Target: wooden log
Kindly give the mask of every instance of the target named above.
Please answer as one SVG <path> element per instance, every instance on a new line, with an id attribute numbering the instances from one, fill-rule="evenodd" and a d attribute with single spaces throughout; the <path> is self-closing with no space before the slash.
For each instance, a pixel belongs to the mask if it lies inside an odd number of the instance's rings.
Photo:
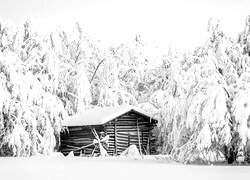
<path id="1" fill-rule="evenodd" d="M 119 139 L 123 140 L 127 142 L 128 140 L 128 135 L 124 135 L 118 134 L 117 137 L 117 139 Z"/>
<path id="2" fill-rule="evenodd" d="M 124 141 L 120 139 L 117 140 L 117 145 L 120 144 L 126 145 L 127 147 L 127 141 Z"/>
<path id="3" fill-rule="evenodd" d="M 135 120 L 131 121 L 133 120 L 128 121 L 130 120 L 124 121 L 126 120 L 122 121 L 118 121 L 118 123 L 116 124 L 123 126 L 121 125 L 126 125 L 124 126 L 129 125 L 135 125 L 136 123 L 136 121 Z M 150 123 L 148 122 L 138 122 L 138 125 L 143 126 L 150 126 Z"/>
<path id="4" fill-rule="evenodd" d="M 116 147 L 118 148 L 116 149 L 127 149 L 127 146 L 122 145 L 120 145 Z"/>
<path id="5" fill-rule="evenodd" d="M 62 138 L 61 139 L 62 142 L 75 141 L 75 142 L 80 141 L 89 141 L 90 142 L 94 140 L 95 139 L 83 138 L 74 138 L 76 139 L 72 138 L 64 138 L 66 137 Z"/>

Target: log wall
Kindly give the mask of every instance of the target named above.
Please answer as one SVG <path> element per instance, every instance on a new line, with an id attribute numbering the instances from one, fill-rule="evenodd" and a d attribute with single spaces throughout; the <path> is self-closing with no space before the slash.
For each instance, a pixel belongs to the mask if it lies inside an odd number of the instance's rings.
<path id="1" fill-rule="evenodd" d="M 154 147 L 154 146 L 156 138 L 155 137 L 153 133 L 152 135 L 152 130 L 156 124 L 150 123 L 150 120 L 135 113 L 131 112 L 130 112 L 104 125 L 104 128 L 106 132 L 109 136 L 109 146 L 108 153 L 111 155 L 119 155 L 123 151 L 130 145 L 135 144 L 139 151 L 140 149 L 143 154 L 151 154 L 156 152 L 151 148 Z"/>
<path id="2" fill-rule="evenodd" d="M 155 154 L 155 144 L 156 138 L 152 132 L 152 129 L 155 127 L 156 123 L 152 123 L 149 118 L 139 115 L 133 112 L 129 112 L 103 125 L 99 126 L 86 126 L 72 127 L 68 127 L 68 132 L 66 131 L 61 133 L 61 143 L 60 150 L 63 154 L 67 155 L 70 151 L 77 150 L 73 152 L 76 155 L 88 155 L 99 154 L 99 146 L 91 145 L 95 138 L 90 128 L 95 128 L 95 129 L 100 137 L 100 132 L 104 132 L 107 135 L 109 135 L 109 141 L 108 146 L 106 149 L 109 155 L 118 155 L 131 145 L 135 144 L 140 152 L 144 154 Z M 79 148 L 84 146 L 88 146 L 80 150 L 75 149 Z"/>
<path id="3" fill-rule="evenodd" d="M 103 132 L 103 126 L 93 126 L 95 127 L 89 126 L 80 126 L 76 127 L 68 127 L 68 130 L 61 133 L 61 142 L 60 151 L 65 155 L 67 155 L 69 152 L 74 151 L 74 153 L 77 156 L 81 154 L 91 155 L 94 153 L 100 154 L 99 153 L 99 147 L 93 144 L 93 140 L 96 139 L 93 134 L 91 128 L 95 128 L 99 136 L 100 136 L 100 132 Z M 79 150 L 73 151 L 78 148 L 80 148 L 84 146 L 88 146 L 84 148 Z"/>

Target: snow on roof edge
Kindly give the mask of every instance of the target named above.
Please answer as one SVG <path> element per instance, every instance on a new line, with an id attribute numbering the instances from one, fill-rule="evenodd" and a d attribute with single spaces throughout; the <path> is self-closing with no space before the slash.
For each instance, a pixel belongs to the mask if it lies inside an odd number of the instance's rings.
<path id="1" fill-rule="evenodd" d="M 84 113 L 80 114 L 72 115 L 74 116 L 69 116 L 63 121 L 62 122 L 62 126 L 84 126 L 97 125 L 101 125 L 106 123 L 126 113 L 130 111 L 134 111 L 140 114 L 156 121 L 158 121 L 159 120 L 150 115 L 146 112 L 140 108 L 134 106 L 128 105 L 130 106 L 125 106 L 113 107 L 114 110 L 115 111 L 110 114 L 103 117 L 99 119 L 94 119 L 92 122 L 88 121 L 87 122 L 80 119 L 84 119 L 85 117 Z M 104 110 L 107 108 L 113 108 L 111 107 L 106 107 L 102 108 L 99 108 Z M 95 109 L 94 107 L 92 110 Z M 95 107 L 98 108 L 100 107 Z M 118 109 L 119 108 L 121 109 Z"/>

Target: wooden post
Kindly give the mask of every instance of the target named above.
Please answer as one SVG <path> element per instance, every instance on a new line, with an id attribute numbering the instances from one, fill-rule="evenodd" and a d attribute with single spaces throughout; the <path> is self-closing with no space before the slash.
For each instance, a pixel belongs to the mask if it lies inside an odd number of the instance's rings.
<path id="1" fill-rule="evenodd" d="M 148 141 L 148 152 L 150 156 L 151 153 L 151 129 L 149 125 L 149 129 L 148 132 L 149 130 Z"/>
<path id="2" fill-rule="evenodd" d="M 144 150 L 143 141 L 143 131 L 141 131 L 141 140 L 142 148 L 142 152 Z"/>
<path id="3" fill-rule="evenodd" d="M 130 145 L 130 133 L 128 133 L 128 148 Z"/>
<path id="4" fill-rule="evenodd" d="M 137 117 L 137 133 L 138 137 L 139 149 L 140 154 L 142 155 L 141 146 L 140 140 L 140 136 L 139 132 L 140 134 L 139 130 L 138 119 Z"/>
<path id="5" fill-rule="evenodd" d="M 114 134 L 115 140 L 114 138 L 115 142 L 115 155 L 117 155 L 117 130 L 116 125 L 117 119 L 115 119 L 114 124 Z"/>

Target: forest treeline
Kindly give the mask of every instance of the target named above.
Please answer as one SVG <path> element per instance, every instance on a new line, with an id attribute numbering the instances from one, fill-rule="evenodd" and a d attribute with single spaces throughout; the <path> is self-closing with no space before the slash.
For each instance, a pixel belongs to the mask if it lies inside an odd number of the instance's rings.
<path id="1" fill-rule="evenodd" d="M 86 34 L 78 22 L 70 30 L 58 29 L 48 34 L 40 34 L 33 22 L 29 20 L 18 26 L 7 21 L 0 20 L 0 156 L 30 156 L 38 154 L 50 154 L 58 148 L 61 123 L 66 116 L 82 112 L 86 109 L 96 106 L 106 107 L 104 106 L 135 105 L 160 119 L 158 137 L 159 153 L 168 154 L 176 160 L 182 162 L 191 162 L 199 160 L 206 162 L 225 160 L 232 162 L 241 158 L 248 162 L 250 128 L 250 16 L 248 16 L 243 30 L 236 39 L 228 36 L 221 30 L 218 19 L 210 19 L 208 23 L 208 30 L 209 36 L 202 46 L 198 47 L 192 52 L 184 52 L 166 47 L 166 53 L 155 55 L 150 52 L 153 52 L 140 36 L 136 36 L 134 40 L 120 45 L 104 48 L 96 41 Z"/>

